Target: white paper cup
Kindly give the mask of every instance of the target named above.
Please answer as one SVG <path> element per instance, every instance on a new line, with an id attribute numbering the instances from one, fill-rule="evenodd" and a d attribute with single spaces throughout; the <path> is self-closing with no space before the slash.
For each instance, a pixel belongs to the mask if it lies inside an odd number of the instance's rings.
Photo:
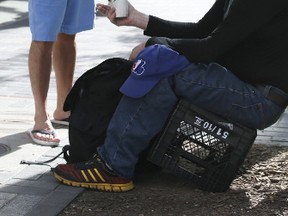
<path id="1" fill-rule="evenodd" d="M 128 15 L 128 1 L 126 0 L 109 0 L 108 3 L 108 5 L 115 8 L 116 12 L 116 17 L 119 18 L 127 17 Z"/>

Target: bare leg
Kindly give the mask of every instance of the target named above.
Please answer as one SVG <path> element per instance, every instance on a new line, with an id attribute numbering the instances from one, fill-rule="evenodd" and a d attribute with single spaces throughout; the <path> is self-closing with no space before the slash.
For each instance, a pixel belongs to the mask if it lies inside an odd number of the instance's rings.
<path id="1" fill-rule="evenodd" d="M 54 45 L 53 50 L 53 66 L 55 71 L 57 86 L 57 106 L 55 110 L 53 115 L 55 119 L 60 120 L 69 117 L 70 113 L 68 112 L 64 112 L 63 109 L 64 102 L 66 98 L 67 94 L 68 94 L 72 87 L 74 71 L 75 67 L 76 56 L 75 35 L 69 35 L 61 33 L 58 36 L 57 40 Z"/>
<path id="2" fill-rule="evenodd" d="M 33 96 L 34 96 L 35 106 L 35 112 L 34 119 L 35 123 L 33 129 L 40 130 L 44 129 L 49 131 L 53 130 L 47 111 L 47 94 L 49 86 L 51 70 L 51 55 L 53 44 L 52 42 L 42 42 L 32 41 L 29 53 L 29 60 L 28 64 Z M 51 135 L 47 135 L 35 134 L 35 138 L 36 137 L 42 140 L 58 141 L 59 139 Z"/>
<path id="3" fill-rule="evenodd" d="M 38 42 L 32 41 L 29 54 L 29 70 L 32 89 L 33 94 L 35 102 L 35 114 L 34 118 L 35 122 L 34 129 L 51 129 L 49 122 L 46 122 L 50 119 L 46 110 L 47 106 L 47 94 L 49 86 L 51 69 L 51 54 L 53 43 L 49 42 Z"/>

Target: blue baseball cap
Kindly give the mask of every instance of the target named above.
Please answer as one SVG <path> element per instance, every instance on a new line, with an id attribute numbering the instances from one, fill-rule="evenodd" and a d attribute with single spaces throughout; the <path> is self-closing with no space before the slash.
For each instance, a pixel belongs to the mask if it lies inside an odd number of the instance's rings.
<path id="1" fill-rule="evenodd" d="M 185 56 L 181 55 L 176 51 L 164 45 L 155 44 L 145 48 L 138 54 L 131 70 L 131 73 L 127 79 L 121 87 L 120 90 L 124 95 L 134 98 L 138 98 L 143 96 L 147 93 L 162 79 L 182 70 L 190 64 L 189 60 Z"/>

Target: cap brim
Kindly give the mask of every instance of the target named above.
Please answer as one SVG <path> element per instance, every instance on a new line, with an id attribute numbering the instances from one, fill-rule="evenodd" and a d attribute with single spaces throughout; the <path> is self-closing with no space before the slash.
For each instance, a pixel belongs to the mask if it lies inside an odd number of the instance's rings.
<path id="1" fill-rule="evenodd" d="M 139 98 L 143 96 L 149 92 L 159 81 L 160 80 L 154 80 L 148 79 L 150 80 L 146 80 L 140 79 L 142 80 L 136 79 L 132 76 L 131 76 L 127 78 L 127 79 L 123 84 L 120 89 L 120 93 L 121 92 L 125 95 L 134 98 Z"/>

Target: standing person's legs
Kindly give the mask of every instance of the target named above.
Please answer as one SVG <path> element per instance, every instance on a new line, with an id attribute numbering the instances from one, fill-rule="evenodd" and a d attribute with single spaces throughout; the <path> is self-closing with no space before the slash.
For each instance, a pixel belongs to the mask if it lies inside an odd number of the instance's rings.
<path id="1" fill-rule="evenodd" d="M 39 140 L 52 142 L 56 145 L 60 140 L 52 133 L 47 133 L 54 131 L 50 121 L 47 111 L 47 94 L 49 86 L 51 69 L 51 55 L 53 43 L 51 42 L 42 42 L 32 41 L 29 53 L 29 60 L 28 64 L 31 83 L 32 91 L 34 98 L 35 108 L 35 112 L 34 119 L 35 123 L 33 129 L 33 133 L 30 135 Z"/>
<path id="2" fill-rule="evenodd" d="M 67 95 L 72 87 L 76 58 L 76 49 L 75 40 L 76 34 L 82 31 L 89 30 L 93 28 L 94 16 L 94 0 L 87 0 L 83 1 L 75 0 L 67 0 L 66 10 L 61 27 L 60 32 L 57 37 L 57 41 L 54 45 L 53 52 L 53 64 L 56 76 L 57 88 L 57 105 L 53 115 L 54 119 L 60 121 L 69 117 L 70 113 L 63 111 L 63 106 Z"/>
<path id="3" fill-rule="evenodd" d="M 33 127 L 33 130 L 29 131 L 31 137 L 35 143 L 43 145 L 49 145 L 54 146 L 59 144 L 60 140 L 57 136 L 51 123 L 47 110 L 47 95 L 49 87 L 51 70 L 52 56 L 53 45 L 57 38 L 57 35 L 60 30 L 62 22 L 64 18 L 67 3 L 64 1 L 57 1 L 49 0 L 45 1 L 33 0 L 29 0 L 29 23 L 32 36 L 32 41 L 29 56 L 28 64 L 32 90 L 35 104 L 35 112 L 34 119 L 35 123 Z"/>
<path id="4" fill-rule="evenodd" d="M 93 28 L 94 14 L 94 0 L 87 0 L 84 2 L 76 0 L 63 0 L 59 1 L 49 0 L 42 1 L 38 0 L 29 0 L 29 17 L 30 27 L 32 34 L 32 43 L 29 56 L 29 69 L 31 77 L 31 82 L 35 103 L 35 121 L 34 130 L 30 132 L 31 137 L 36 143 L 44 145 L 57 145 L 61 140 L 57 138 L 47 112 L 47 94 L 49 86 L 51 67 L 51 54 L 53 51 L 53 63 L 56 74 L 57 90 L 57 107 L 54 113 L 54 117 L 61 119 L 70 115 L 63 112 L 63 104 L 66 97 L 72 86 L 73 75 L 74 71 L 76 54 L 75 45 L 75 37 L 76 33 Z M 34 44 L 42 44 L 44 49 L 36 48 Z M 56 42 L 53 49 L 53 41 L 57 41 Z"/>
<path id="5" fill-rule="evenodd" d="M 65 119 L 69 117 L 70 113 L 68 112 L 64 112 L 63 109 L 64 102 L 66 98 L 67 94 L 68 94 L 72 87 L 74 71 L 75 67 L 76 55 L 75 39 L 75 35 L 69 35 L 62 33 L 60 33 L 55 44 L 53 48 L 53 65 L 56 77 L 57 91 L 57 106 L 55 110 L 53 115 L 54 119 L 59 120 Z"/>

